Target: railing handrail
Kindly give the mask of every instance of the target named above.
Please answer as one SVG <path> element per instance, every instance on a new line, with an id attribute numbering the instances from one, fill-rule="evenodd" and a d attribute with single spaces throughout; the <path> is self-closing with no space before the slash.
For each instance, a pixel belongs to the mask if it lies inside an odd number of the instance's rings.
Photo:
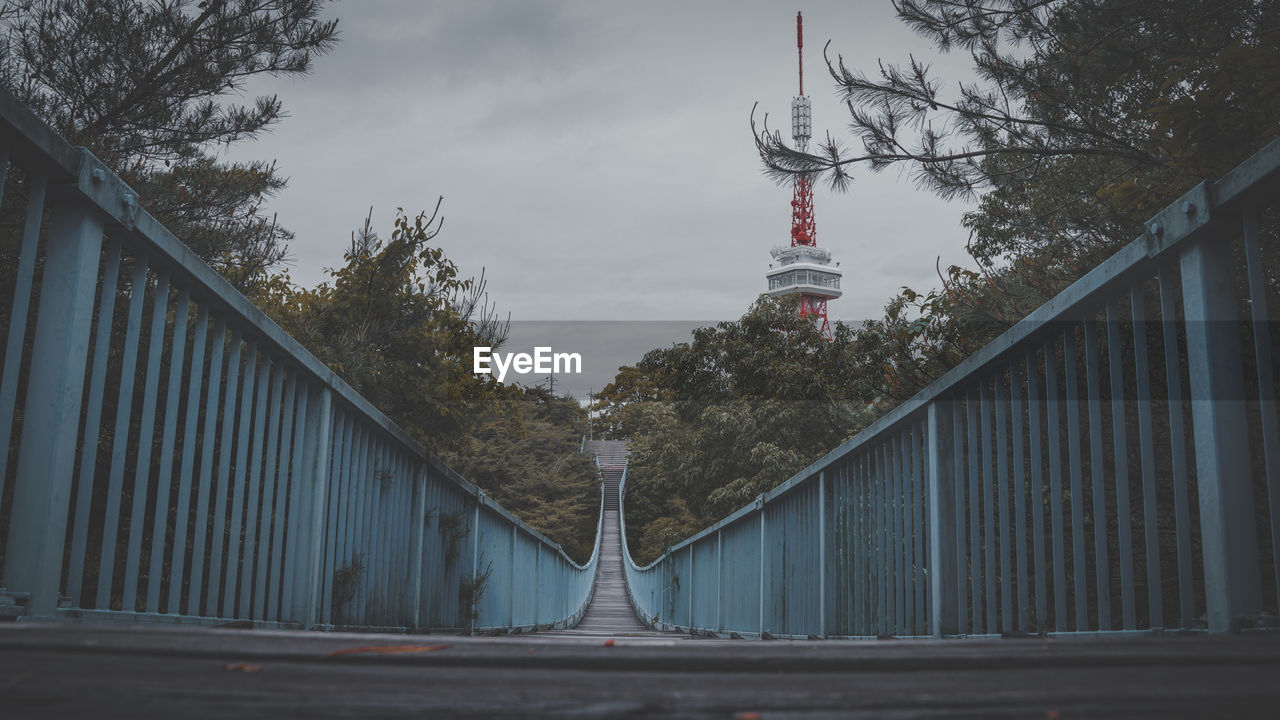
<path id="1" fill-rule="evenodd" d="M 929 403 L 944 398 L 960 384 L 998 362 L 1007 352 L 1034 339 L 1053 321 L 1067 318 L 1089 305 L 1097 294 L 1123 282 L 1140 270 L 1164 259 L 1171 250 L 1202 236 L 1219 225 L 1233 206 L 1261 192 L 1260 185 L 1280 179 L 1280 139 L 1276 139 L 1216 181 L 1204 181 L 1149 219 L 1145 232 L 976 352 L 908 399 L 780 484 L 720 520 L 670 548 L 672 552 L 686 547 L 734 523 L 801 484 L 809 481 L 848 454 L 877 439 L 892 427 L 925 410 Z"/>
<path id="2" fill-rule="evenodd" d="M 130 247 L 144 247 L 148 253 L 159 258 L 177 277 L 190 283 L 193 300 L 202 300 L 223 310 L 255 332 L 270 348 L 302 369 L 358 413 L 392 437 L 436 473 L 476 498 L 477 502 L 558 553 L 575 568 L 585 571 L 590 565 L 578 565 L 561 546 L 489 499 L 482 489 L 466 480 L 405 432 L 207 264 L 138 204 L 138 194 L 88 150 L 72 146 L 5 88 L 0 88 L 0 133 L 6 134 L 14 149 L 12 154 L 49 172 L 52 192 L 54 181 L 71 185 L 62 189 L 77 194 L 107 216 L 113 225 L 108 228 L 112 238 Z"/>

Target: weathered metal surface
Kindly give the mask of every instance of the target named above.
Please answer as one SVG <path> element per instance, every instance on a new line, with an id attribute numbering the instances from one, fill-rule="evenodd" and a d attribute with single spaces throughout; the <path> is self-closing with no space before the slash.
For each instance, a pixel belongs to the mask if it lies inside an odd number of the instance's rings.
<path id="1" fill-rule="evenodd" d="M 1217 182 L 1202 183 L 1149 221 L 1148 231 L 909 400 L 774 489 L 678 545 L 648 568 L 627 566 L 631 595 L 639 613 L 659 626 L 767 637 L 1130 631 L 1175 627 L 1223 632 L 1273 623 L 1280 607 L 1280 495 L 1273 345 L 1258 216 L 1273 202 L 1280 169 L 1280 141 L 1275 141 Z M 724 582 L 715 609 L 702 607 L 697 587 Z M 1176 569 L 1178 586 L 1165 593 L 1162 566 Z M 1247 382 L 1242 345 L 1248 345 L 1257 377 Z M 1162 376 L 1165 395 L 1156 414 L 1151 393 Z M 1143 297 L 1158 286 L 1158 318 Z M 1246 278 L 1248 304 L 1236 297 L 1238 278 Z M 1141 477 L 1141 509 L 1131 495 Z M 947 403 L 948 429 L 935 408 Z M 1268 524 L 1269 532 L 1256 532 L 1255 517 Z M 1274 582 L 1275 592 L 1260 590 L 1263 579 Z M 1204 593 L 1197 594 L 1196 576 L 1205 577 Z M 1244 253 L 1234 247 L 1243 228 Z"/>

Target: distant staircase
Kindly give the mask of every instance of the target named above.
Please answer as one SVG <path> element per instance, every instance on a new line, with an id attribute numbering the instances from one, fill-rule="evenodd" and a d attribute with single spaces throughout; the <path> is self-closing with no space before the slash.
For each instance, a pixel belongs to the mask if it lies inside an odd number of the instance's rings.
<path id="1" fill-rule="evenodd" d="M 596 455 L 604 485 L 604 507 L 606 511 L 619 511 L 619 487 L 626 464 L 628 452 L 628 443 L 624 441 L 591 441 L 586 444 L 585 452 Z"/>

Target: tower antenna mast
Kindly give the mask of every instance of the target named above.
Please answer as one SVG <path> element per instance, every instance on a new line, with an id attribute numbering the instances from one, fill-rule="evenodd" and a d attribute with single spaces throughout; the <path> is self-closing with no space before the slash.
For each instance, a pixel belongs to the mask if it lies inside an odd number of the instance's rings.
<path id="1" fill-rule="evenodd" d="M 804 96 L 803 79 L 803 56 L 802 52 L 803 46 L 803 28 L 802 13 L 797 12 L 797 46 L 798 56 L 799 78 L 799 95 Z"/>

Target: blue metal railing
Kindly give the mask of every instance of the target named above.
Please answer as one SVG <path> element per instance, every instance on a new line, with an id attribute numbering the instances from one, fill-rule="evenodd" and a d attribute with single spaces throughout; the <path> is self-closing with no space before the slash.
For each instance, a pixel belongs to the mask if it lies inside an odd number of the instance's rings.
<path id="1" fill-rule="evenodd" d="M 19 253 L 0 278 L 12 294 L 0 391 L 0 443 L 7 451 L 0 478 L 1 615 L 42 618 L 185 622 L 253 621 L 290 627 L 434 628 L 479 629 L 566 626 L 577 622 L 589 601 L 597 558 L 578 566 L 561 548 L 502 509 L 417 444 L 138 207 L 137 195 L 88 152 L 71 147 L 7 92 L 0 91 L 0 177 L 6 218 L 22 217 L 7 240 Z"/>
<path id="2" fill-rule="evenodd" d="M 839 637 L 1207 629 L 1217 633 L 1274 622 L 1280 590 L 1280 442 L 1272 356 L 1278 339 L 1268 308 L 1276 289 L 1275 222 L 1261 230 L 1259 217 L 1273 207 L 1280 170 L 1280 141 L 1275 141 L 1219 181 L 1203 183 L 1149 221 L 1145 233 L 961 364 L 864 430 L 756 501 L 669 550 L 649 567 L 638 568 L 627 555 L 627 578 L 637 613 L 657 627 L 784 637 Z"/>

